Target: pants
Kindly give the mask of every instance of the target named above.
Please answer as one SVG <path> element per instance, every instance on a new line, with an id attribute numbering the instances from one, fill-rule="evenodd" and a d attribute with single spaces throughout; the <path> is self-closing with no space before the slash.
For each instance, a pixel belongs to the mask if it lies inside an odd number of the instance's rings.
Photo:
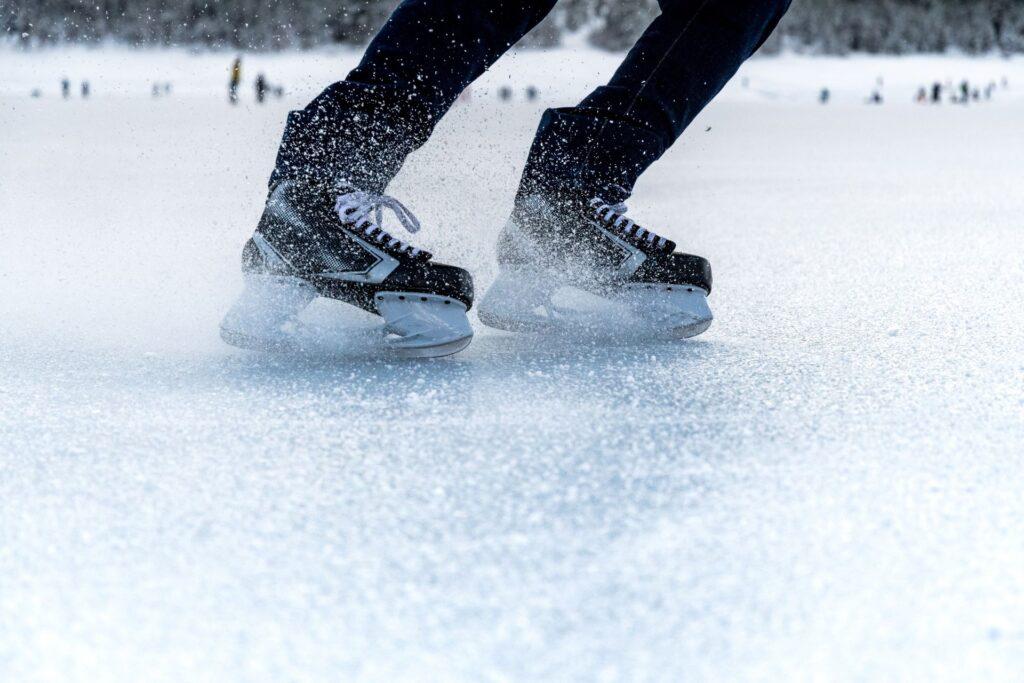
<path id="1" fill-rule="evenodd" d="M 331 85 L 304 109 L 290 113 L 271 183 L 292 177 L 319 182 L 348 182 L 370 191 L 383 192 L 410 152 L 421 146 L 461 92 L 552 10 L 556 0 L 404 0 L 370 44 L 360 64 L 342 81 Z M 575 107 L 549 109 L 543 115 L 523 175 L 520 191 L 599 194 L 611 185 L 621 189 L 615 200 L 628 196 L 641 173 L 659 158 L 770 34 L 792 0 L 659 0 L 662 12 L 645 31 L 607 85 L 597 88 Z"/>

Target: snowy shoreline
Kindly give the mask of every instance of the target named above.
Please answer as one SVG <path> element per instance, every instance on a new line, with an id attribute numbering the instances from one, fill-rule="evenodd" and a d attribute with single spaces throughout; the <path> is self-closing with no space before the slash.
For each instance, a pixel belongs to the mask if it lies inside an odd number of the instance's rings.
<path id="1" fill-rule="evenodd" d="M 860 102 L 882 76 L 885 89 L 902 102 L 919 87 L 938 81 L 958 84 L 963 79 L 982 84 L 1007 80 L 1011 88 L 1000 100 L 1024 98 L 1024 86 L 1018 94 L 1013 86 L 1024 83 L 1024 56 L 941 54 L 898 57 L 867 55 L 831 56 L 787 53 L 756 58 L 746 63 L 721 96 L 728 99 L 812 100 L 826 86 L 842 101 Z M 67 78 L 76 83 L 89 79 L 95 96 L 149 97 L 153 83 L 171 82 L 178 95 L 222 97 L 233 51 L 199 51 L 183 48 L 132 48 L 104 46 L 100 47 L 58 47 L 28 52 L 0 47 L 0 97 L 29 97 L 35 89 L 42 98 L 60 97 L 60 79 Z M 471 88 L 476 92 L 490 93 L 502 85 L 539 87 L 542 97 L 563 99 L 586 91 L 606 80 L 623 56 L 588 47 L 513 51 L 503 58 Z M 243 88 L 247 90 L 258 72 L 266 73 L 272 82 L 284 84 L 289 103 L 308 99 L 329 83 L 339 79 L 359 61 L 359 49 L 340 47 L 277 53 L 243 53 Z M 743 93 L 744 78 L 754 93 Z"/>

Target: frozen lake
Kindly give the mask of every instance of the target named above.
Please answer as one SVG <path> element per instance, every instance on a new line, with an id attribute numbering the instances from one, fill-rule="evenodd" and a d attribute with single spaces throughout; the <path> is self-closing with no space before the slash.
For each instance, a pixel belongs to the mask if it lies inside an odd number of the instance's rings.
<path id="1" fill-rule="evenodd" d="M 103 53 L 0 54 L 9 75 L 0 102 L 0 680 L 710 680 L 1019 679 L 1024 660 L 1024 61 L 759 59 L 715 102 L 643 180 L 631 204 L 636 218 L 714 264 L 716 324 L 696 341 L 631 345 L 516 337 L 481 327 L 467 352 L 433 363 L 338 357 L 260 357 L 229 349 L 217 337 L 217 323 L 239 288 L 238 251 L 257 220 L 285 112 L 326 82 L 330 54 L 263 58 L 270 73 L 295 85 L 286 101 L 229 109 L 221 90 L 227 56 Z M 414 242 L 474 271 L 481 292 L 494 277 L 493 246 L 542 107 L 571 102 L 613 66 L 611 56 L 563 54 L 504 60 L 452 114 L 391 188 L 426 225 Z M 930 107 L 910 103 L 915 86 L 936 79 L 1004 77 L 1011 83 L 987 104 Z M 98 72 L 92 100 L 62 102 L 51 91 L 71 64 Z M 541 101 L 498 103 L 497 86 L 541 84 Z M 175 75 L 175 95 L 153 101 L 146 81 L 166 74 Z M 861 103 L 879 75 L 886 76 L 886 106 Z M 836 91 L 831 106 L 814 102 L 823 84 Z M 36 80 L 50 89 L 39 100 L 26 95 Z M 556 64 L 570 74 L 556 94 Z"/>

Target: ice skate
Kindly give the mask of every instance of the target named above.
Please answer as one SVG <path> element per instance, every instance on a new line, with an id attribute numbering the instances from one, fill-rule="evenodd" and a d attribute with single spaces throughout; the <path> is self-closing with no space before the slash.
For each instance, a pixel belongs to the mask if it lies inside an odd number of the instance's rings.
<path id="1" fill-rule="evenodd" d="M 303 350 L 311 341 L 299 315 L 316 297 L 326 297 L 347 303 L 384 318 L 379 333 L 379 348 L 406 357 L 436 357 L 456 353 L 471 343 L 472 331 L 466 314 L 473 301 L 472 279 L 464 269 L 433 262 L 430 254 L 392 236 L 380 226 L 383 210 L 390 209 L 410 233 L 419 230 L 418 220 L 400 203 L 391 197 L 367 193 L 351 187 L 314 186 L 288 180 L 278 183 L 271 192 L 258 227 L 243 249 L 242 261 L 245 289 L 221 323 L 221 336 L 227 343 L 243 348 L 269 350 Z"/>
<path id="2" fill-rule="evenodd" d="M 485 325 L 504 330 L 623 336 L 686 338 L 701 334 L 711 325 L 712 315 L 707 299 L 711 289 L 711 271 L 709 263 L 701 257 L 675 252 L 675 243 L 639 226 L 626 216 L 626 207 L 597 198 L 554 204 L 538 193 L 520 197 L 498 244 L 500 274 L 479 305 L 479 318 Z"/>

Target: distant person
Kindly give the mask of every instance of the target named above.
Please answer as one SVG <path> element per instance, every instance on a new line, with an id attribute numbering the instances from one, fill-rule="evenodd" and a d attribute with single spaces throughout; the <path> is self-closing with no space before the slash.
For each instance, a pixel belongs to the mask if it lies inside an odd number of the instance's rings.
<path id="1" fill-rule="evenodd" d="M 919 104 L 927 103 L 928 99 L 928 94 L 926 88 L 922 86 L 918 90 L 915 98 L 915 102 Z"/>
<path id="2" fill-rule="evenodd" d="M 936 81 L 932 86 L 932 92 L 931 101 L 933 104 L 937 104 L 941 103 L 942 95 L 942 84 Z"/>
<path id="3" fill-rule="evenodd" d="M 153 98 L 159 98 L 161 94 L 162 90 L 159 84 L 155 83 L 152 86 L 151 93 Z"/>
<path id="4" fill-rule="evenodd" d="M 69 79 L 66 78 L 61 81 L 61 85 L 62 97 L 69 100 L 71 91 L 71 84 Z"/>
<path id="5" fill-rule="evenodd" d="M 391 234 L 380 222 L 386 209 L 411 233 L 421 228 L 413 213 L 385 191 L 410 153 L 423 145 L 460 93 L 555 8 L 556 1 L 404 0 L 368 46 L 359 65 L 342 81 L 330 85 L 304 109 L 289 114 L 261 220 L 243 248 L 242 267 L 247 286 L 220 326 L 224 341 L 246 348 L 288 348 L 296 341 L 294 317 L 319 296 L 334 298 L 384 318 L 381 346 L 401 356 L 428 357 L 452 354 L 467 346 L 474 335 L 466 313 L 474 301 L 472 277 L 466 270 L 436 262 L 430 254 Z M 711 266 L 703 257 L 677 252 L 675 243 L 634 222 L 624 204 L 642 173 L 657 161 L 772 33 L 791 0 L 659 0 L 661 10 L 605 86 L 598 87 L 578 105 L 547 110 L 541 118 L 506 225 L 498 241 L 498 278 L 478 306 L 482 323 L 507 330 L 554 329 L 568 332 L 594 323 L 592 312 L 559 307 L 551 300 L 560 286 L 571 285 L 628 311 L 644 334 L 682 338 L 701 334 L 713 321 L 707 298 L 711 288 Z M 467 130 L 461 144 L 477 144 L 480 130 Z M 494 125 L 512 127 L 507 113 L 499 112 Z M 435 182 L 446 174 L 440 167 L 432 171 Z M 448 163 L 460 163 L 455 149 Z"/>
<path id="6" fill-rule="evenodd" d="M 88 80 L 81 82 L 81 97 L 84 99 L 88 99 L 90 95 L 90 84 Z"/>
<path id="7" fill-rule="evenodd" d="M 255 90 L 256 102 L 260 104 L 264 102 L 268 88 L 266 79 L 263 73 L 259 73 L 255 80 Z"/>
<path id="8" fill-rule="evenodd" d="M 820 104 L 824 105 L 829 103 L 831 98 L 831 94 L 830 89 L 826 87 L 827 88 L 822 88 L 819 94 L 819 100 Z"/>
<path id="9" fill-rule="evenodd" d="M 531 85 L 526 88 L 525 94 L 528 101 L 535 101 L 539 95 L 539 91 L 535 86 Z"/>
<path id="10" fill-rule="evenodd" d="M 231 66 L 229 84 L 229 102 L 233 105 L 238 104 L 238 90 L 241 82 L 242 68 L 242 62 L 241 57 L 236 57 Z"/>
<path id="11" fill-rule="evenodd" d="M 970 86 L 968 80 L 963 80 L 960 85 L 960 103 L 964 104 L 968 104 L 970 99 Z"/>

